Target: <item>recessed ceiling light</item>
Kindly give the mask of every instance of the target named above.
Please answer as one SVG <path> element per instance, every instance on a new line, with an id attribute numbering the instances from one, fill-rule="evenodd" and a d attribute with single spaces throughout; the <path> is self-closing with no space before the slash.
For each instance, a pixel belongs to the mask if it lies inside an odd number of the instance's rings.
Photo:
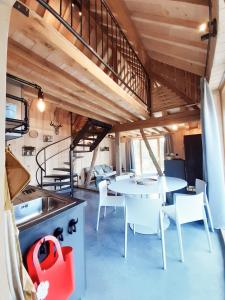
<path id="1" fill-rule="evenodd" d="M 206 32 L 207 27 L 207 23 L 202 23 L 199 27 L 199 32 Z"/>

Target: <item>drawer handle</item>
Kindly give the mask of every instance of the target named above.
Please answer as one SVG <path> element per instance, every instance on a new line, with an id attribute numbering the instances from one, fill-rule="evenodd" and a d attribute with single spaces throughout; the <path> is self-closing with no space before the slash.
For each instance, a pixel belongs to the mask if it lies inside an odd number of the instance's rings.
<path id="1" fill-rule="evenodd" d="M 61 227 L 57 227 L 54 232 L 53 234 L 59 241 L 63 241 L 64 240 L 63 233 L 63 228 Z"/>
<path id="2" fill-rule="evenodd" d="M 78 222 L 78 217 L 75 221 L 75 219 L 71 219 L 68 224 L 68 232 L 69 234 L 73 234 L 73 232 L 76 232 L 77 228 L 76 230 L 76 225 Z"/>

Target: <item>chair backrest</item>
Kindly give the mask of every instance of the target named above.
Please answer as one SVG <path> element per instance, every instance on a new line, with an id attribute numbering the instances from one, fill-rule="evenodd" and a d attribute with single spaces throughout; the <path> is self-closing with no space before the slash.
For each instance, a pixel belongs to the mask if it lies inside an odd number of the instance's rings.
<path id="1" fill-rule="evenodd" d="M 180 194 L 175 194 L 174 196 L 175 200 L 176 216 L 177 219 L 180 224 L 188 223 L 193 221 L 202 220 L 204 217 L 204 202 L 203 193 L 199 193 L 201 194 L 192 195 Z"/>
<path id="2" fill-rule="evenodd" d="M 162 205 L 160 200 L 155 198 L 136 198 L 134 196 L 126 198 L 126 222 L 128 223 L 140 225 L 150 227 L 152 232 L 154 233 L 158 233 L 159 231 L 159 216 Z"/>
<path id="3" fill-rule="evenodd" d="M 130 179 L 130 175 L 128 174 L 124 175 L 120 175 L 116 176 L 115 180 L 116 178 L 116 181 L 127 180 L 125 179 Z"/>
<path id="4" fill-rule="evenodd" d="M 197 180 L 196 178 L 195 183 L 196 194 L 203 193 L 204 193 L 204 196 L 206 196 L 206 186 L 207 186 L 205 181 L 198 179 Z"/>
<path id="5" fill-rule="evenodd" d="M 104 180 L 100 182 L 99 185 L 99 202 L 100 204 L 104 202 L 107 196 L 107 182 L 108 181 Z"/>

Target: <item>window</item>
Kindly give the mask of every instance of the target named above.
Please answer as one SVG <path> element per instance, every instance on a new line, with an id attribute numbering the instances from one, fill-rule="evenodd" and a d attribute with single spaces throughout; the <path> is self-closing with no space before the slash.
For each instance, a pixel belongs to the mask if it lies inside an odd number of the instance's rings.
<path id="1" fill-rule="evenodd" d="M 151 159 L 150 158 L 148 151 L 145 144 L 143 140 L 134 140 L 133 143 L 134 154 L 135 166 L 135 171 L 137 175 L 144 174 L 152 174 L 156 173 L 156 170 L 154 165 Z M 148 139 L 148 141 L 157 160 L 162 170 L 164 170 L 164 137 L 157 137 L 159 138 L 154 138 Z"/>

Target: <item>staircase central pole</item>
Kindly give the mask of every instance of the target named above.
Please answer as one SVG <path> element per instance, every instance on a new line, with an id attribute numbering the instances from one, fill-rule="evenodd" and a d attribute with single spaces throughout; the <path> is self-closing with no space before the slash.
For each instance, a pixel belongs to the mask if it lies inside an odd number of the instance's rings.
<path id="1" fill-rule="evenodd" d="M 87 174 L 87 177 L 85 183 L 85 188 L 87 188 L 89 186 L 92 174 L 92 172 L 94 168 L 97 157 L 99 146 L 98 146 L 94 149 L 93 154 L 93 155 L 90 168 Z"/>
<path id="2" fill-rule="evenodd" d="M 74 174 L 73 170 L 74 172 L 73 168 L 74 170 L 73 159 L 73 151 L 71 147 L 70 150 L 69 154 L 70 170 L 70 186 L 71 192 L 70 192 L 72 197 L 73 197 L 74 191 Z"/>

